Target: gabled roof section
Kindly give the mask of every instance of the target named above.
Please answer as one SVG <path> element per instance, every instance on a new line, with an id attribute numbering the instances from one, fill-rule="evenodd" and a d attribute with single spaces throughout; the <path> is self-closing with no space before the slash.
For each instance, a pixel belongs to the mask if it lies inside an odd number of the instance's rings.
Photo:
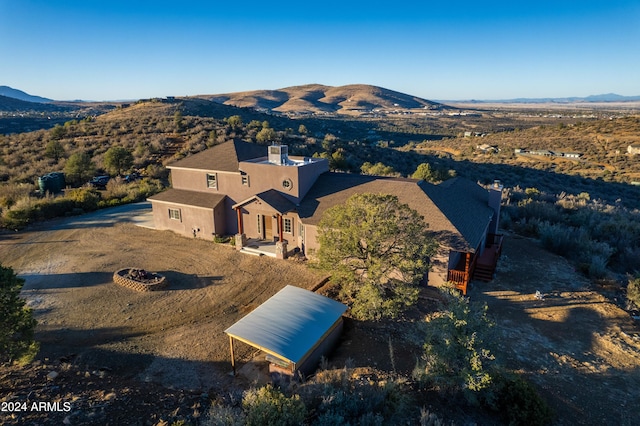
<path id="1" fill-rule="evenodd" d="M 477 184 L 467 179 L 456 177 L 435 185 L 421 180 L 419 185 L 434 204 L 447 218 L 450 223 L 457 229 L 467 242 L 470 249 L 475 250 L 481 242 L 486 228 L 494 214 L 494 210 L 488 205 L 488 191 Z"/>
<path id="2" fill-rule="evenodd" d="M 208 193 L 175 189 L 172 188 L 160 193 L 153 195 L 146 200 L 172 204 L 214 209 L 219 204 L 223 201 L 226 195 L 217 193 Z"/>
<path id="3" fill-rule="evenodd" d="M 212 171 L 239 172 L 239 162 L 267 156 L 267 147 L 235 139 L 215 146 L 198 153 L 177 161 L 167 166 L 169 168 L 176 168 L 191 169 Z"/>
<path id="4" fill-rule="evenodd" d="M 253 311 L 225 330 L 228 335 L 285 360 L 298 364 L 325 334 L 338 320 L 346 310 L 347 306 L 326 297 L 301 288 L 288 285 Z"/>
<path id="5" fill-rule="evenodd" d="M 392 194 L 398 196 L 399 201 L 406 204 L 423 216 L 430 229 L 442 244 L 453 250 L 474 252 L 478 246 L 494 212 L 488 205 L 488 192 L 473 182 L 462 178 L 456 178 L 446 181 L 439 185 L 435 185 L 413 179 L 380 177 L 337 173 L 326 173 L 321 175 L 297 209 L 300 217 L 305 224 L 317 225 L 328 208 L 345 203 L 348 198 L 358 193 Z"/>
<path id="6" fill-rule="evenodd" d="M 281 214 L 287 213 L 296 209 L 296 205 L 279 193 L 278 191 L 271 189 L 251 197 L 243 201 L 232 206 L 235 209 L 256 201 L 259 201 L 268 205 Z"/>

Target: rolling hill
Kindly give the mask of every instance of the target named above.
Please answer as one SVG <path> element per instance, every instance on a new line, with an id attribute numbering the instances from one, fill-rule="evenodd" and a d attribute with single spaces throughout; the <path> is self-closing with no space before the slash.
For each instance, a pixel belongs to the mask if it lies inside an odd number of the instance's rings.
<path id="1" fill-rule="evenodd" d="M 218 103 L 240 107 L 246 107 L 292 115 L 336 114 L 345 115 L 359 115 L 381 111 L 406 110 L 437 110 L 450 108 L 441 104 L 414 96 L 371 85 L 356 84 L 336 87 L 317 84 L 311 84 L 284 88 L 276 90 L 261 90 L 212 95 L 198 96 Z"/>

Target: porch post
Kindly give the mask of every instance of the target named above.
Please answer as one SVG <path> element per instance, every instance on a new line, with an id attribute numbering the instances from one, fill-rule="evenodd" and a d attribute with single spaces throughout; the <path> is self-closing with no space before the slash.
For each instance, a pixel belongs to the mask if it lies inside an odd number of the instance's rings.
<path id="1" fill-rule="evenodd" d="M 462 285 L 462 289 L 463 295 L 466 295 L 467 291 L 467 287 L 471 277 L 470 276 L 470 271 L 471 253 L 467 252 L 465 256 L 465 266 L 464 281 Z"/>
<path id="2" fill-rule="evenodd" d="M 236 207 L 238 227 L 238 232 L 235 236 L 235 244 L 236 250 L 241 250 L 246 243 L 246 236 L 244 233 L 243 222 L 242 211 L 242 207 Z"/>
<path id="3" fill-rule="evenodd" d="M 470 261 L 471 253 L 469 252 L 467 252 L 465 258 L 465 273 L 468 274 L 470 269 Z"/>
<path id="4" fill-rule="evenodd" d="M 236 209 L 237 215 L 238 228 L 238 232 L 239 234 L 243 234 L 244 232 L 243 225 L 243 221 L 241 207 L 237 207 Z"/>
<path id="5" fill-rule="evenodd" d="M 287 244 L 283 238 L 283 219 L 281 214 L 277 214 L 277 219 L 278 233 L 279 237 L 276 243 L 276 258 L 283 259 L 287 258 Z"/>

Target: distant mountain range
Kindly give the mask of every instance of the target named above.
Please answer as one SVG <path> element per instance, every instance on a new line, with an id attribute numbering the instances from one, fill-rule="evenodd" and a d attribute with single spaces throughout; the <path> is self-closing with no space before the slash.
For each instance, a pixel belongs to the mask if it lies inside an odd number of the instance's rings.
<path id="1" fill-rule="evenodd" d="M 612 93 L 607 94 L 595 95 L 584 97 L 547 98 L 519 98 L 495 100 L 474 100 L 466 101 L 464 102 L 481 103 L 521 103 L 525 104 L 538 103 L 596 103 L 619 102 L 635 102 L 640 101 L 640 96 L 624 96 Z M 463 101 L 447 101 L 449 102 L 461 102 Z"/>
<path id="2" fill-rule="evenodd" d="M 20 90 L 12 88 L 8 86 L 0 86 L 0 96 L 3 96 L 11 98 L 17 99 L 28 102 L 39 103 L 48 103 L 53 102 L 53 100 L 37 96 L 30 95 Z"/>

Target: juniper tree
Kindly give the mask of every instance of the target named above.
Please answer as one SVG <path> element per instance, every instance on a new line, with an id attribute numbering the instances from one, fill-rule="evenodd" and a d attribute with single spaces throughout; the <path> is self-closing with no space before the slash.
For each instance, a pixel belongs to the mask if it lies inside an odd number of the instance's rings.
<path id="1" fill-rule="evenodd" d="M 356 318 L 376 320 L 385 317 L 395 317 L 404 309 L 417 301 L 418 285 L 429 269 L 429 257 L 434 254 L 437 245 L 422 216 L 405 204 L 400 203 L 397 196 L 381 194 L 356 194 L 347 200 L 345 204 L 332 207 L 325 212 L 318 226 L 320 247 L 318 251 L 318 266 L 332 272 L 332 280 L 340 285 L 342 299 L 351 304 L 351 312 Z"/>
<path id="2" fill-rule="evenodd" d="M 24 357 L 26 355 L 34 355 L 37 350 L 37 345 L 33 339 L 33 333 L 36 322 L 32 315 L 31 309 L 25 306 L 25 301 L 20 298 L 20 291 L 25 281 L 18 277 L 11 268 L 0 265 L 0 363 L 9 363 Z"/>

